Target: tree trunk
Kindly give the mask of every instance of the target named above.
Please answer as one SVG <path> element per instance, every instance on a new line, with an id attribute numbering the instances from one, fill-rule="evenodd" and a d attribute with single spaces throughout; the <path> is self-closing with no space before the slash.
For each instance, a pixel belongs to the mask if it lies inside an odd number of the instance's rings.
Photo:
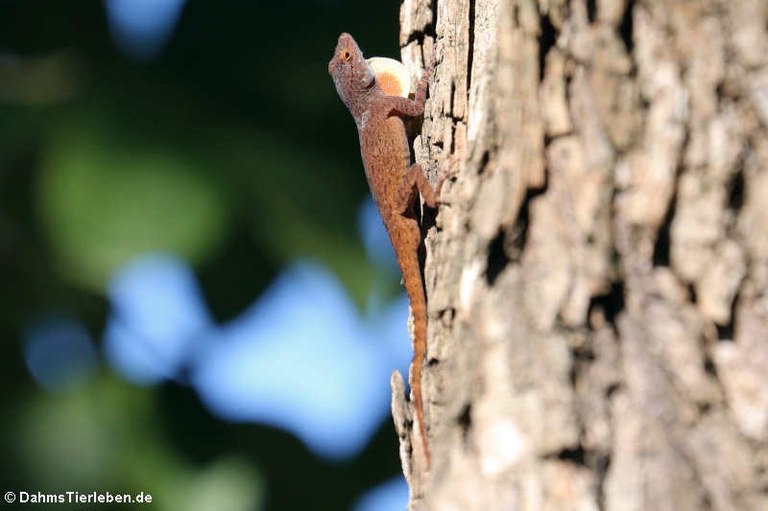
<path id="1" fill-rule="evenodd" d="M 768 3 L 764 0 L 598 0 L 405 0 L 401 13 L 403 59 L 415 69 L 434 60 L 436 67 L 421 136 L 416 140 L 416 157 L 432 174 L 454 175 L 443 187 L 443 204 L 427 239 L 426 279 L 429 314 L 428 362 L 424 372 L 424 395 L 432 459 L 431 470 L 410 457 L 409 410 L 396 383 L 394 410 L 402 445 L 403 466 L 412 489 L 412 510 L 574 510 L 637 511 L 768 510 Z"/>

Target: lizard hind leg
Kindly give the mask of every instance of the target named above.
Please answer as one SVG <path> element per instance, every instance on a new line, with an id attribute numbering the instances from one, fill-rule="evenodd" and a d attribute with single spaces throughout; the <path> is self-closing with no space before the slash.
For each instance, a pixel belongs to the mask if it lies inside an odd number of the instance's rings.
<path id="1" fill-rule="evenodd" d="M 437 194 L 427 179 L 420 164 L 414 163 L 406 173 L 396 193 L 396 211 L 402 214 L 412 205 L 415 198 L 415 191 L 418 190 L 423 198 L 425 203 L 428 207 L 433 208 L 437 205 Z"/>

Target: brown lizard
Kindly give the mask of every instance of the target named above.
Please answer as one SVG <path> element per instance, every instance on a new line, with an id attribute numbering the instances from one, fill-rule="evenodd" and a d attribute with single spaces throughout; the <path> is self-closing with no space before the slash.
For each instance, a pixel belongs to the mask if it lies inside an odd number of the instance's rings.
<path id="1" fill-rule="evenodd" d="M 395 251 L 403 276 L 404 285 L 409 298 L 414 322 L 414 355 L 411 368 L 411 390 L 416 412 L 416 419 L 423 446 L 425 459 L 429 467 L 430 459 L 421 388 L 421 375 L 426 353 L 427 318 L 425 289 L 418 256 L 421 234 L 416 209 L 417 189 L 421 194 L 426 205 L 434 208 L 437 203 L 435 192 L 427 180 L 419 163 L 410 164 L 410 150 L 402 116 L 416 117 L 423 114 L 430 71 L 425 72 L 419 82 L 414 99 L 388 95 L 383 92 L 374 72 L 351 35 L 343 33 L 339 37 L 333 57 L 329 63 L 329 70 L 340 98 L 350 111 L 357 126 L 363 163 L 369 186 Z"/>

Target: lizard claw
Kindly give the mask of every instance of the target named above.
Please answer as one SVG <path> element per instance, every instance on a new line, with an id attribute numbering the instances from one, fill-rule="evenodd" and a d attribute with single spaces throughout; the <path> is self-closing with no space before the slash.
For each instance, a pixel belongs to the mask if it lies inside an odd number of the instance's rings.
<path id="1" fill-rule="evenodd" d="M 449 205 L 451 202 L 447 200 L 442 197 L 442 192 L 443 186 L 446 181 L 454 181 L 458 174 L 458 171 L 453 171 L 440 177 L 435 188 L 436 204 L 438 206 L 445 205 Z"/>

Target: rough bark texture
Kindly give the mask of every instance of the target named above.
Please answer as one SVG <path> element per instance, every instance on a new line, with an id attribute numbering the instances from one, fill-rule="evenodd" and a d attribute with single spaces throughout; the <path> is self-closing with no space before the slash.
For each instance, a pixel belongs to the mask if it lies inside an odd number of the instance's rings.
<path id="1" fill-rule="evenodd" d="M 410 459 L 409 408 L 396 391 L 393 406 L 415 510 L 576 510 L 637 511 L 768 510 L 768 3 L 763 0 L 571 0 L 405 0 L 401 12 L 403 59 L 415 68 L 434 59 L 437 69 L 415 155 L 432 173 L 456 173 L 443 189 L 444 205 L 428 238 L 426 275 L 430 324 L 424 390 L 432 458 L 431 472 Z"/>

